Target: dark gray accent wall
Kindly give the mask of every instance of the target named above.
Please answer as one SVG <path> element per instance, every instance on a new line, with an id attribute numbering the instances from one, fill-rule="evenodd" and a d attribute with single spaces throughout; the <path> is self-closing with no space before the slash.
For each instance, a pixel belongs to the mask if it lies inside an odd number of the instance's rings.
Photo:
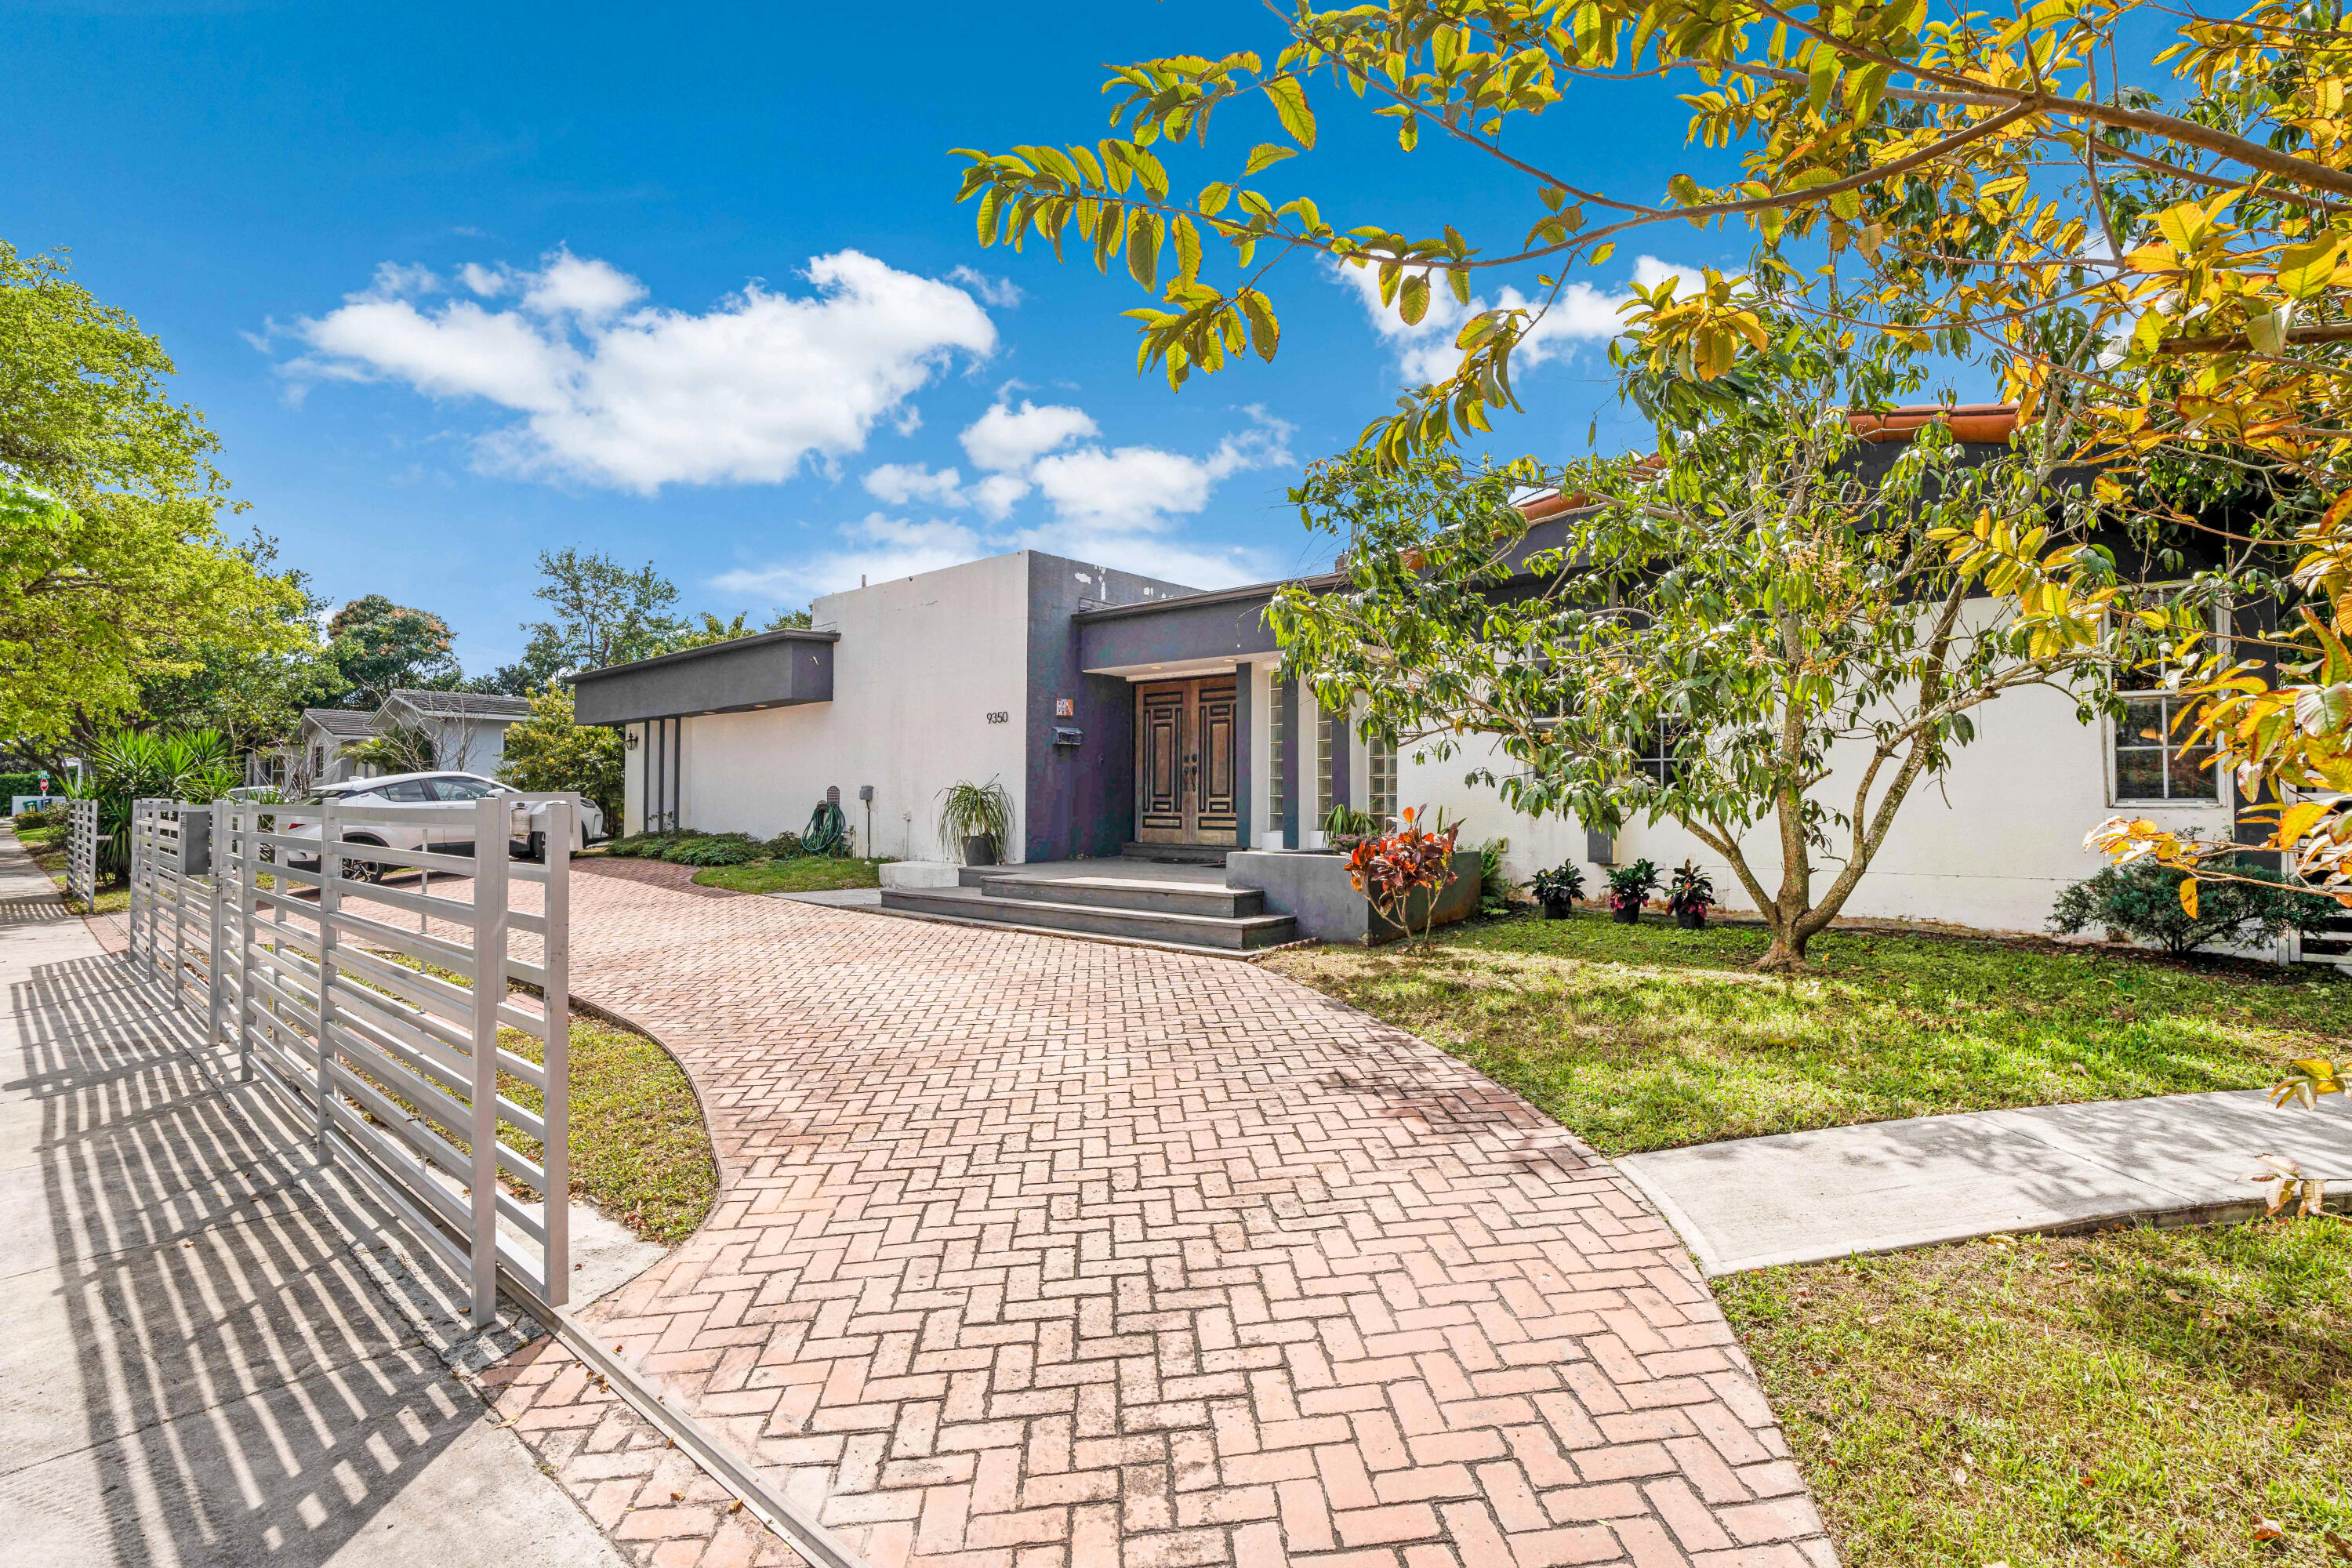
<path id="1" fill-rule="evenodd" d="M 1134 837 L 1133 700 L 1125 678 L 1086 674 L 1077 615 L 1087 608 L 1146 602 L 1196 593 L 1186 586 L 1030 551 L 1028 557 L 1028 658 L 1024 858 L 1030 861 L 1113 856 Z M 1083 737 L 1076 746 L 1055 745 L 1055 731 L 1076 728 Z M 1056 702 L 1071 700 L 1074 714 L 1057 717 Z"/>
<path id="2" fill-rule="evenodd" d="M 574 678 L 575 718 L 583 724 L 622 724 L 655 719 L 832 700 L 834 646 L 840 639 L 837 633 L 785 629 L 580 674 Z"/>
<path id="3" fill-rule="evenodd" d="M 1207 659 L 1245 658 L 1276 652 L 1274 632 L 1265 618 L 1273 589 L 1263 587 L 1234 593 L 1201 595 L 1192 601 L 1153 605 L 1149 611 L 1095 610 L 1078 622 L 1080 656 L 1084 668 L 1103 669 Z"/>

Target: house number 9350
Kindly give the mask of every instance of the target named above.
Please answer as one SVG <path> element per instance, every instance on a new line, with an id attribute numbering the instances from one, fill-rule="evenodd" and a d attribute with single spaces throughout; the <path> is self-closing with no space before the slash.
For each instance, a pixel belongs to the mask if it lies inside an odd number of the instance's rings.
<path id="1" fill-rule="evenodd" d="M 1004 724 L 1009 722 L 1009 713 L 1005 710 L 992 710 L 987 713 L 986 718 L 988 722 L 992 724 Z"/>

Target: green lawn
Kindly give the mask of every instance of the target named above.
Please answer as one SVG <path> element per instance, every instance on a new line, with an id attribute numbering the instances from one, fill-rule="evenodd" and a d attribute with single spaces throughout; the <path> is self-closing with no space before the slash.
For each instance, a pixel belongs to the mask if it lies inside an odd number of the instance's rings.
<path id="1" fill-rule="evenodd" d="M 782 860 L 759 860 L 738 866 L 708 868 L 698 872 L 693 879 L 695 884 L 750 893 L 800 892 L 878 887 L 878 868 L 887 859 L 806 856 Z"/>
<path id="2" fill-rule="evenodd" d="M 697 1229 L 716 1200 L 718 1183 L 715 1159 L 697 1100 L 683 1069 L 656 1041 L 575 1009 L 570 1027 L 570 1171 L 572 1190 L 643 1238 L 675 1246 Z M 502 1029 L 501 1044 L 533 1061 L 542 1060 L 541 1042 L 524 1032 Z M 503 1092 L 535 1110 L 542 1101 L 538 1090 L 511 1076 L 501 1079 Z M 516 1145 L 535 1161 L 541 1156 L 537 1141 L 509 1130 Z"/>
<path id="3" fill-rule="evenodd" d="M 1788 982 L 1747 972 L 1767 943 L 1761 929 L 1727 926 L 1689 933 L 1658 922 L 1627 928 L 1589 912 L 1558 922 L 1526 915 L 1458 928 L 1422 952 L 1328 947 L 1274 955 L 1267 965 L 1418 1034 L 1525 1095 L 1605 1154 L 1923 1114 L 2267 1085 L 2289 1058 L 2333 1048 L 2352 1030 L 2352 984 L 2323 972 L 2227 964 L 2186 965 L 2138 955 L 2069 951 L 2044 944 L 1859 932 L 1824 936 L 1811 945 L 1821 973 Z"/>
<path id="4" fill-rule="evenodd" d="M 66 863 L 68 857 L 68 828 L 62 825 L 46 828 L 15 828 L 18 839 L 37 865 L 50 876 L 60 889 L 66 887 Z M 92 912 L 101 913 L 120 911 L 129 907 L 128 884 L 99 888 Z"/>
<path id="5" fill-rule="evenodd" d="M 1756 1366 L 1850 1568 L 2263 1563 L 2315 1564 L 2352 1561 L 2352 1224 L 2333 1218 L 2181 1231 L 2126 1230 L 2092 1237 L 1979 1244 L 1736 1277 L 1715 1287 Z M 2259 1541 L 2265 1520 L 2284 1530 L 2284 1539 Z"/>

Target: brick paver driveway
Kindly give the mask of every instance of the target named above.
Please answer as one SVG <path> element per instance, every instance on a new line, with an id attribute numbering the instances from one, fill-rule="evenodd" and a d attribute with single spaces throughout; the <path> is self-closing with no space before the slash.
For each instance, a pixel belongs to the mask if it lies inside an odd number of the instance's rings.
<path id="1" fill-rule="evenodd" d="M 606 1334 L 883 1568 L 1545 1568 L 1566 1563 L 1823 1564 L 1834 1558 L 1730 1330 L 1667 1228 L 1600 1159 L 1525 1102 L 1412 1037 L 1244 963 L 894 919 L 691 888 L 679 868 L 588 861 L 574 880 L 574 989 L 652 1029 L 682 1058 L 705 1101 L 726 1184 L 709 1224 L 667 1262 L 592 1311 Z"/>

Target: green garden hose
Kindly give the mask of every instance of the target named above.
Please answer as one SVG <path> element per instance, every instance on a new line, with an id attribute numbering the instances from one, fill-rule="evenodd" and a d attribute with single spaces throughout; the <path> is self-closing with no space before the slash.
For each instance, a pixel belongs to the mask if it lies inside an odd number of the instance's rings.
<path id="1" fill-rule="evenodd" d="M 814 811 L 801 840 L 803 851 L 810 856 L 835 855 L 845 852 L 846 846 L 845 820 L 839 805 L 828 800 L 820 803 Z"/>

